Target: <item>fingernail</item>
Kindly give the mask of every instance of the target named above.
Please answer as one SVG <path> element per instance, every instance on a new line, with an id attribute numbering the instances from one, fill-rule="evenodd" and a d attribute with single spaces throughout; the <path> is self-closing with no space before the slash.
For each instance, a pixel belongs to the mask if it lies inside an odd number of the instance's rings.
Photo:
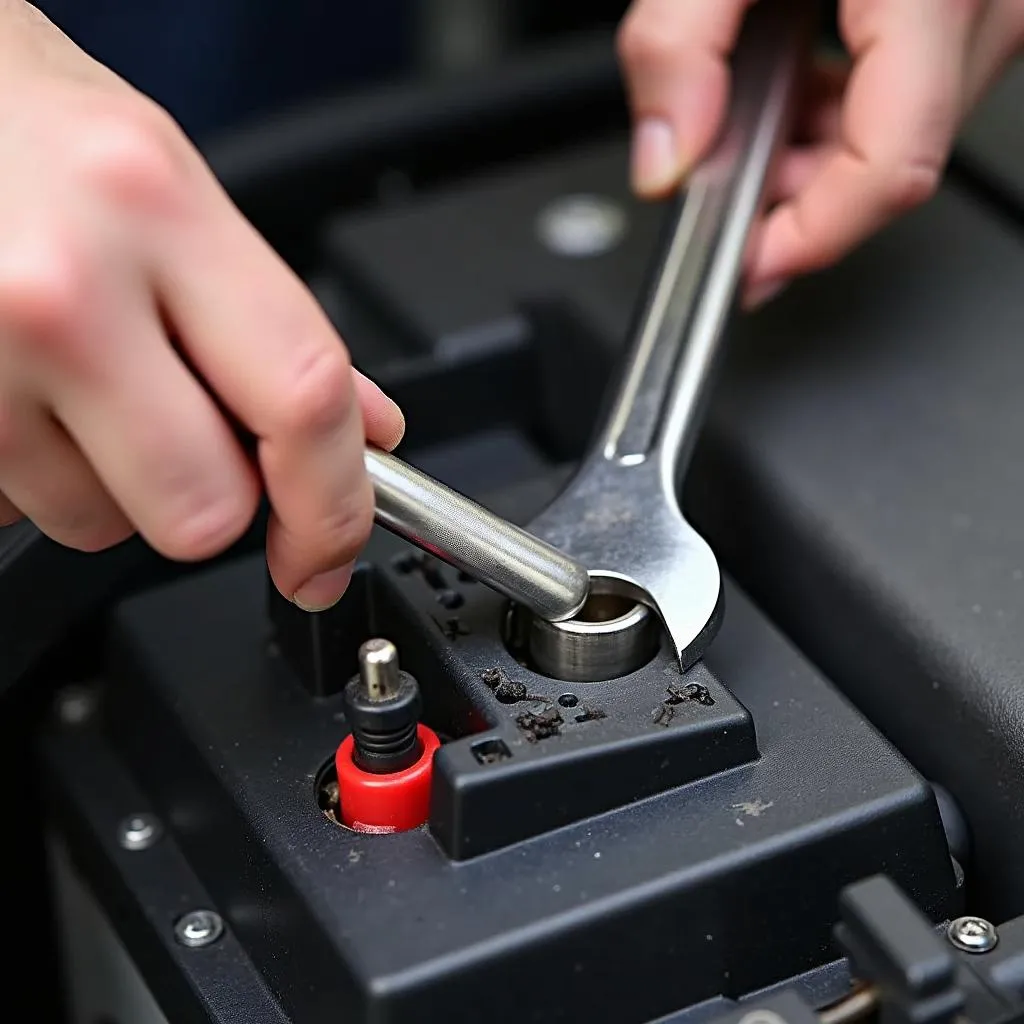
<path id="1" fill-rule="evenodd" d="M 340 600 L 348 586 L 352 576 L 353 564 L 348 565 L 314 576 L 299 588 L 292 597 L 293 603 L 306 612 L 319 612 L 329 609 Z"/>
<path id="2" fill-rule="evenodd" d="M 668 122 L 657 118 L 647 118 L 640 121 L 634 132 L 632 156 L 632 176 L 634 190 L 642 194 L 650 194 L 662 192 L 674 185 L 681 172 L 680 160 L 673 131 Z"/>
<path id="3" fill-rule="evenodd" d="M 743 304 L 746 310 L 753 311 L 765 305 L 781 293 L 790 282 L 786 279 L 776 279 L 762 282 L 754 286 L 748 291 Z"/>

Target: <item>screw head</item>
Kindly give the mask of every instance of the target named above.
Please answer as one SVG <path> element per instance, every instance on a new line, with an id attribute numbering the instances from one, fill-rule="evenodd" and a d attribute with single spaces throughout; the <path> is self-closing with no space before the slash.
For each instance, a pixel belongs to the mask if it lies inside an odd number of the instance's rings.
<path id="1" fill-rule="evenodd" d="M 141 851 L 149 848 L 162 836 L 162 826 L 159 820 L 154 815 L 146 813 L 137 813 L 129 816 L 121 821 L 118 827 L 118 837 L 120 845 L 126 850 L 133 851 Z"/>
<path id="2" fill-rule="evenodd" d="M 569 195 L 557 199 L 542 210 L 538 218 L 537 229 L 541 242 L 552 252 L 560 256 L 574 258 L 594 257 L 608 252 L 619 243 L 627 228 L 627 218 L 623 209 L 613 201 L 596 195 Z"/>
<path id="3" fill-rule="evenodd" d="M 963 916 L 951 922 L 947 930 L 948 939 L 956 947 L 966 952 L 978 954 L 990 952 L 998 943 L 998 934 L 996 928 L 988 921 L 982 918 L 974 916 Z"/>
<path id="4" fill-rule="evenodd" d="M 212 910 L 197 909 L 183 915 L 176 923 L 174 929 L 175 938 L 181 945 L 191 948 L 202 948 L 214 944 L 224 933 L 224 924 L 221 916 Z"/>
<path id="5" fill-rule="evenodd" d="M 760 1008 L 751 1011 L 744 1015 L 737 1024 L 786 1024 L 786 1021 L 777 1013 L 771 1010 Z"/>
<path id="6" fill-rule="evenodd" d="M 58 692 L 55 702 L 56 715 L 61 723 L 68 726 L 79 726 L 88 721 L 93 715 L 97 706 L 97 698 L 93 689 L 83 685 L 71 685 Z"/>

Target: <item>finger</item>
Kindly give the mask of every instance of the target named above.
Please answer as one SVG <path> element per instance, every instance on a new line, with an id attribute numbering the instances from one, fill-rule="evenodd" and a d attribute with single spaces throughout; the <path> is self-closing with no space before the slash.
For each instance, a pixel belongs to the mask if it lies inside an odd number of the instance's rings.
<path id="1" fill-rule="evenodd" d="M 346 351 L 328 319 L 302 283 L 216 188 L 210 188 L 201 220 L 183 227 L 161 243 L 160 290 L 167 313 L 192 363 L 231 411 L 258 440 L 258 458 L 274 515 L 268 533 L 268 561 L 272 577 L 283 594 L 308 606 L 303 590 L 316 577 L 315 603 L 318 607 L 336 601 L 346 586 L 345 568 L 357 555 L 372 528 L 373 499 L 363 457 L 367 428 L 384 446 L 397 442 L 402 432 L 401 413 L 366 380 L 357 384 Z"/>
<path id="2" fill-rule="evenodd" d="M 388 451 L 393 450 L 401 441 L 405 431 L 405 419 L 400 409 L 374 382 L 358 371 L 354 371 L 354 381 L 359 402 L 363 412 L 364 428 L 367 440 L 378 447 Z"/>
<path id="3" fill-rule="evenodd" d="M 133 528 L 83 456 L 60 425 L 39 407 L 23 405 L 5 415 L 3 442 L 0 446 L 0 482 L 4 493 L 0 497 L 0 525 L 7 525 L 25 516 L 50 538 L 68 547 L 84 551 L 99 551 L 115 545 L 133 534 Z"/>
<path id="4" fill-rule="evenodd" d="M 761 286 L 830 264 L 893 217 L 930 197 L 938 183 L 959 121 L 966 49 L 972 30 L 971 5 L 949 0 L 904 0 L 900 3 L 849 3 L 844 9 L 844 30 L 855 59 L 843 115 L 841 145 L 802 192 L 768 216 L 749 284 Z"/>
<path id="5" fill-rule="evenodd" d="M 1024 5 L 1018 0 L 997 0 L 988 5 L 975 34 L 967 64 L 965 92 L 964 113 L 972 109 L 1000 75 L 1012 57 L 1016 55 L 1024 42 Z"/>
<path id="6" fill-rule="evenodd" d="M 24 518 L 23 513 L 4 495 L 0 492 L 0 528 L 12 525 Z"/>
<path id="7" fill-rule="evenodd" d="M 735 43 L 750 0 L 635 0 L 621 27 L 618 42 L 635 126 L 632 153 L 632 176 L 634 189 L 643 196 L 659 196 L 676 185 L 711 146 L 725 112 L 729 89 L 728 57 Z"/>
<path id="8" fill-rule="evenodd" d="M 98 309 L 118 309 L 118 319 L 90 325 L 86 316 L 82 329 L 103 340 L 102 344 L 69 343 L 79 352 L 90 351 L 88 366 L 79 358 L 72 373 L 57 361 L 49 370 L 54 410 L 115 501 L 151 546 L 169 558 L 188 561 L 204 559 L 221 552 L 242 535 L 255 515 L 259 498 L 259 480 L 216 406 L 168 343 L 155 310 L 148 306 L 141 288 L 119 296 L 98 297 Z"/>
<path id="9" fill-rule="evenodd" d="M 836 148 L 835 144 L 826 142 L 815 145 L 809 145 L 789 148 L 781 156 L 773 170 L 767 193 L 767 201 L 769 208 L 793 199 L 808 187 L 826 162 L 835 152 Z"/>
<path id="10" fill-rule="evenodd" d="M 842 102 L 848 85 L 851 69 L 848 61 L 825 57 L 811 67 L 793 133 L 793 141 L 797 144 L 812 144 L 826 140 L 840 139 L 842 132 Z"/>

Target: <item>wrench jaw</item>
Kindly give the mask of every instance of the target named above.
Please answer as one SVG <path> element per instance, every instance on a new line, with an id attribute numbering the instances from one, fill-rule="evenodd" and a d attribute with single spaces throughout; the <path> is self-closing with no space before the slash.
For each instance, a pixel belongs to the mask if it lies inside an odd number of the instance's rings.
<path id="1" fill-rule="evenodd" d="M 718 632 L 724 612 L 724 592 L 721 573 L 716 559 L 708 543 L 688 525 L 683 523 L 689 535 L 685 540 L 680 536 L 680 551 L 674 567 L 665 566 L 658 574 L 657 580 L 651 580 L 644 601 L 658 613 L 682 673 L 686 672 L 698 662 Z"/>
<path id="2" fill-rule="evenodd" d="M 724 613 L 724 593 L 719 565 L 710 545 L 680 516 L 671 515 L 661 530 L 663 543 L 652 544 L 653 523 L 647 530 L 648 553 L 661 556 L 636 563 L 636 568 L 629 574 L 603 568 L 600 558 L 590 563 L 590 577 L 604 581 L 604 589 L 646 605 L 658 615 L 682 673 L 687 671 L 700 660 L 717 633 Z"/>
<path id="3" fill-rule="evenodd" d="M 605 591 L 617 593 L 654 609 L 663 625 L 682 673 L 698 662 L 717 632 L 723 613 L 723 592 L 720 568 L 711 547 L 684 519 L 675 500 L 665 500 L 660 479 L 638 469 L 614 471 L 606 464 L 605 471 L 584 473 L 531 524 L 530 531 L 587 567 L 592 579 L 601 578 Z"/>

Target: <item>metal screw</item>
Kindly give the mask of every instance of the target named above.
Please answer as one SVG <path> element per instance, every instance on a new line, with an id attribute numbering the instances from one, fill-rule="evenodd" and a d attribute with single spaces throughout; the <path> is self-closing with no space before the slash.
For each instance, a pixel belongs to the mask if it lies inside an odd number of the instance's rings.
<path id="1" fill-rule="evenodd" d="M 998 933 L 995 927 L 988 921 L 982 918 L 974 916 L 965 916 L 952 921 L 947 930 L 948 939 L 956 947 L 966 952 L 978 954 L 990 952 L 998 943 Z"/>
<path id="2" fill-rule="evenodd" d="M 159 820 L 154 815 L 146 813 L 138 813 L 130 816 L 122 820 L 118 827 L 118 837 L 120 845 L 126 850 L 133 851 L 141 851 L 149 848 L 162 836 L 162 826 Z"/>
<path id="3" fill-rule="evenodd" d="M 65 688 L 58 693 L 56 699 L 56 713 L 59 720 L 64 724 L 70 726 L 75 726 L 83 724 L 91 718 L 97 706 L 96 694 L 92 688 L 82 685 L 73 685 Z"/>
<path id="4" fill-rule="evenodd" d="M 537 230 L 543 244 L 551 251 L 560 256 L 575 258 L 594 257 L 608 252 L 618 244 L 626 230 L 627 218 L 623 208 L 610 200 L 596 195 L 569 195 L 554 201 L 541 212 L 537 224 Z"/>
<path id="5" fill-rule="evenodd" d="M 744 1015 L 737 1024 L 786 1024 L 786 1021 L 780 1015 L 773 1011 L 765 1009 L 755 1009 Z"/>
<path id="6" fill-rule="evenodd" d="M 190 912 L 181 917 L 176 924 L 174 930 L 176 940 L 182 945 L 191 948 L 203 948 L 216 942 L 224 934 L 224 926 L 223 919 L 215 911 L 198 909 Z"/>

